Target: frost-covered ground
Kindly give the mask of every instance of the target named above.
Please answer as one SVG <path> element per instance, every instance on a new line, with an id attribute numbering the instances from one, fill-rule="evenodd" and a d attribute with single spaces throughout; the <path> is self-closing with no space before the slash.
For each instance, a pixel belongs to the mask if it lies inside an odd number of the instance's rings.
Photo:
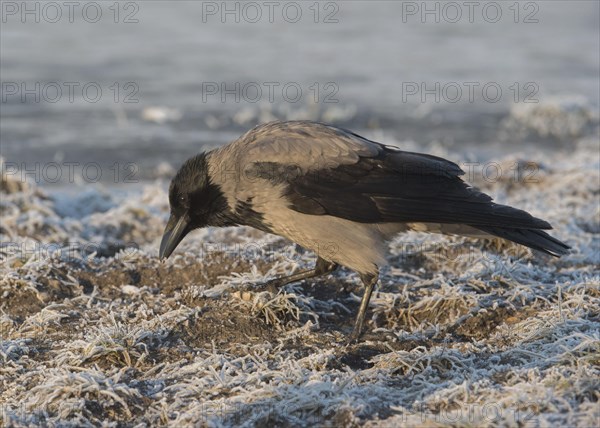
<path id="1" fill-rule="evenodd" d="M 3 178 L 1 193 L 0 364 L 0 426 L 27 426 L 265 426 L 501 426 L 594 427 L 600 424 L 600 168 L 597 130 L 577 135 L 582 127 L 568 118 L 556 131 L 547 127 L 543 114 L 516 111 L 510 126 L 518 127 L 520 118 L 551 133 L 564 132 L 574 141 L 568 149 L 525 157 L 518 153 L 472 167 L 470 180 L 500 201 L 520 207 L 553 223 L 553 234 L 573 247 L 572 253 L 558 260 L 514 245 L 416 233 L 403 234 L 390 244 L 389 260 L 368 313 L 368 331 L 357 345 L 345 346 L 363 289 L 356 275 L 344 269 L 322 279 L 289 285 L 276 294 L 259 289 L 264 280 L 311 266 L 314 256 L 279 238 L 245 228 L 197 231 L 188 236 L 167 263 L 158 262 L 157 250 L 168 212 L 166 182 L 159 181 L 127 194 L 90 187 L 66 194 Z M 424 148 L 460 162 L 464 154 L 446 152 L 434 145 Z"/>

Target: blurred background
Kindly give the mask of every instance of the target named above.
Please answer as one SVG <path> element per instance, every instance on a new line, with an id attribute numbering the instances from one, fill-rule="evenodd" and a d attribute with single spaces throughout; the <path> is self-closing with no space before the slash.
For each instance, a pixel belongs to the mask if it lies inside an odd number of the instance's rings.
<path id="1" fill-rule="evenodd" d="M 255 124 L 276 119 L 311 119 L 334 123 L 387 143 L 425 150 L 436 147 L 464 154 L 464 159 L 490 158 L 516 149 L 527 152 L 569 149 L 574 138 L 597 134 L 599 95 L 600 10 L 598 1 L 477 2 L 474 6 L 459 2 L 195 2 L 191 1 L 75 2 L 72 7 L 60 2 L 2 2 L 0 75 L 2 83 L 0 131 L 4 169 L 32 170 L 30 178 L 46 186 L 98 182 L 108 185 L 131 185 L 160 177 L 168 177 L 187 156 L 231 141 Z M 43 168 L 50 163 L 59 165 L 61 175 Z"/>

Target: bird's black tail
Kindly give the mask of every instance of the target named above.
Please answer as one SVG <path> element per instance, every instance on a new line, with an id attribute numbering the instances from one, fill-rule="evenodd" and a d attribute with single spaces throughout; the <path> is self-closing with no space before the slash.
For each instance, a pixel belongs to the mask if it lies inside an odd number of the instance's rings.
<path id="1" fill-rule="evenodd" d="M 567 253 L 570 247 L 542 230 L 536 229 L 518 229 L 502 227 L 484 226 L 474 226 L 478 229 L 490 234 L 546 253 L 558 257 Z"/>

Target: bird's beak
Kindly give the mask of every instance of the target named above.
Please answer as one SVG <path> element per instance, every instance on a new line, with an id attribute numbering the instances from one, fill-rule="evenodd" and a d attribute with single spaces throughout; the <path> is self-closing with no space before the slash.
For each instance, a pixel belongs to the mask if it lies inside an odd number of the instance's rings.
<path id="1" fill-rule="evenodd" d="M 171 214 L 164 232 L 160 245 L 159 256 L 160 259 L 168 258 L 177 246 L 189 231 L 188 229 L 189 221 L 188 216 L 184 215 L 178 218 L 176 215 Z"/>

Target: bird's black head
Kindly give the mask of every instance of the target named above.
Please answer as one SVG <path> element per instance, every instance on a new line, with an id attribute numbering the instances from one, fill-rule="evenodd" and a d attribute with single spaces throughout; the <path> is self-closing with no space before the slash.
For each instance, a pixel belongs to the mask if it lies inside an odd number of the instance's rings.
<path id="1" fill-rule="evenodd" d="M 161 259 L 169 256 L 185 236 L 192 230 L 212 225 L 223 225 L 223 219 L 227 211 L 227 204 L 223 194 L 217 185 L 212 183 L 210 179 L 206 154 L 202 153 L 186 161 L 179 170 L 171 182 L 169 190 L 170 216 L 161 242 L 159 255 Z"/>

